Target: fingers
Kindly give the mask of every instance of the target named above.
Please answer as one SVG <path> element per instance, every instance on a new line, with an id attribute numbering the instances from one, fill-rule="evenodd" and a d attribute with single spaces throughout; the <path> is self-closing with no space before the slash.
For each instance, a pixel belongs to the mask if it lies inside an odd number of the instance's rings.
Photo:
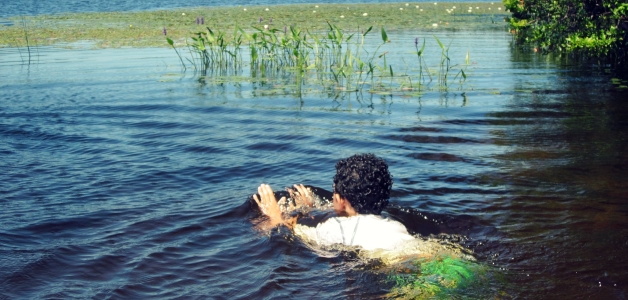
<path id="1" fill-rule="evenodd" d="M 300 194 L 305 195 L 307 195 L 307 192 L 305 188 L 302 184 L 297 185 L 296 183 L 294 186 L 297 190 L 298 190 Z"/>
<path id="2" fill-rule="evenodd" d="M 258 207 L 263 214 L 266 214 L 266 205 L 263 204 L 258 198 L 257 194 L 254 194 L 253 197 L 254 201 L 257 203 Z"/>
<path id="3" fill-rule="evenodd" d="M 258 190 L 259 198 L 257 195 L 253 195 L 253 198 L 258 205 L 262 212 L 266 213 L 268 209 L 269 205 L 273 205 L 275 201 L 275 199 L 274 195 L 270 186 L 265 184 L 261 184 L 258 188 Z"/>
<path id="4" fill-rule="evenodd" d="M 295 184 L 294 186 L 298 191 L 298 192 L 301 196 L 301 200 L 303 203 L 303 205 L 312 206 L 313 204 L 312 197 L 312 193 L 310 189 L 305 187 L 303 184 Z"/>
<path id="5" fill-rule="evenodd" d="M 296 208 L 292 201 L 290 201 L 288 205 L 288 210 L 291 211 L 295 209 Z M 280 198 L 285 201 L 287 199 L 284 197 Z"/>
<path id="6" fill-rule="evenodd" d="M 264 202 L 271 200 L 276 200 L 273 192 L 271 187 L 269 185 L 265 184 L 261 184 L 258 188 L 258 192 L 261 198 L 261 201 Z"/>

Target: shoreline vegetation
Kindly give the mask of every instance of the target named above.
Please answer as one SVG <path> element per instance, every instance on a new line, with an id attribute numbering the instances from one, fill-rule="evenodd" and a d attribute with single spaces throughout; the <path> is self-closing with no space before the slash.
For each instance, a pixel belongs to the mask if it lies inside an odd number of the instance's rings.
<path id="1" fill-rule="evenodd" d="M 182 8 L 165 10 L 129 12 L 72 13 L 68 14 L 11 17 L 0 29 L 0 48 L 13 47 L 53 46 L 57 45 L 71 47 L 72 43 L 89 41 L 93 48 L 146 47 L 171 47 L 166 41 L 166 37 L 172 40 L 175 47 L 186 46 L 194 34 L 207 28 L 229 33 L 239 28 L 252 32 L 259 28 L 282 30 L 286 27 L 294 26 L 314 32 L 325 32 L 330 23 L 348 32 L 357 32 L 371 27 L 375 28 L 384 27 L 390 32 L 401 30 L 431 31 L 438 30 L 507 30 L 507 23 L 503 20 L 511 15 L 501 2 L 464 3 L 450 2 L 404 2 L 381 4 L 316 4 Z"/>

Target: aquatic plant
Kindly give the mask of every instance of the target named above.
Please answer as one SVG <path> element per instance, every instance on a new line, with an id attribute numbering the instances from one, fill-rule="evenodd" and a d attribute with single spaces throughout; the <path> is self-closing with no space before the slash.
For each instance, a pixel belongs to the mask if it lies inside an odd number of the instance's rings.
<path id="1" fill-rule="evenodd" d="M 423 55 L 425 48 L 425 39 L 423 39 L 423 43 L 420 50 L 418 47 L 418 43 L 419 39 L 417 36 L 415 39 L 415 45 L 416 53 L 418 58 L 419 70 L 419 84 L 421 84 L 424 79 L 423 73 L 423 69 L 425 66 L 426 72 L 430 79 L 430 83 L 432 80 L 431 75 L 424 58 Z"/>
<path id="2" fill-rule="evenodd" d="M 210 70 L 216 70 L 222 72 L 227 72 L 229 68 L 235 69 L 240 66 L 241 56 L 240 56 L 242 37 L 237 28 L 233 34 L 233 40 L 231 44 L 227 41 L 225 33 L 221 31 L 214 31 L 207 27 L 205 31 L 196 32 L 192 38 L 192 42 L 188 42 L 188 47 L 193 55 L 192 59 L 187 59 L 191 64 L 204 75 Z"/>
<path id="3" fill-rule="evenodd" d="M 168 37 L 166 39 L 168 44 L 173 48 L 180 60 L 183 68 L 186 69 L 185 63 L 184 63 L 182 58 L 180 54 L 174 45 L 174 44 L 173 40 Z M 164 34 L 166 34 L 166 30 L 164 27 Z"/>
<path id="4" fill-rule="evenodd" d="M 161 28 L 166 25 L 169 37 L 175 41 L 189 37 L 189 31 L 196 32 L 200 26 L 220 29 L 230 33 L 237 27 L 250 28 L 254 26 L 262 27 L 264 23 L 281 28 L 285 25 L 294 25 L 300 28 L 318 32 L 325 30 L 328 21 L 348 32 L 353 31 L 356 27 L 365 28 L 373 24 L 374 28 L 384 27 L 390 32 L 398 30 L 432 30 L 432 23 L 439 23 L 439 29 L 488 30 L 504 30 L 507 24 L 503 22 L 493 23 L 490 19 L 491 13 L 498 13 L 493 17 L 500 20 L 511 14 L 498 11 L 481 10 L 472 15 L 458 12 L 453 23 L 453 16 L 445 11 L 443 6 L 421 5 L 422 13 L 417 9 L 407 9 L 400 13 L 398 4 L 376 3 L 378 4 L 330 4 L 320 5 L 313 16 L 310 5 L 280 5 L 272 8 L 268 12 L 262 7 L 250 6 L 245 9 L 235 6 L 222 6 L 125 12 L 107 12 L 69 13 L 49 15 L 24 16 L 28 24 L 40 24 L 29 27 L 28 38 L 31 44 L 46 45 L 91 40 L 96 48 L 115 48 L 124 46 L 141 47 L 165 46 Z M 17 40 L 24 41 L 22 26 L 0 26 L 0 47 L 9 47 Z M 205 24 L 196 25 L 195 20 L 198 15 L 204 17 Z M 19 25 L 21 16 L 8 18 Z M 133 25 L 133 30 L 129 30 L 129 24 Z M 368 12 L 367 16 L 362 16 L 363 12 Z M 259 17 L 263 18 L 264 22 L 259 22 Z"/>
<path id="5" fill-rule="evenodd" d="M 374 49 L 366 49 L 365 42 L 367 35 L 373 30 L 373 26 L 359 33 L 349 33 L 328 21 L 327 28 L 324 32 L 303 30 L 294 25 L 284 26 L 282 30 L 265 25 L 264 27 L 253 26 L 252 30 L 247 30 L 237 27 L 230 36 L 221 31 L 208 28 L 204 31 L 194 32 L 192 37 L 187 40 L 187 46 L 192 56 L 185 59 L 204 77 L 210 72 L 215 76 L 226 76 L 224 80 L 228 81 L 227 77 L 242 74 L 244 66 L 248 64 L 250 79 L 277 83 L 286 80 L 282 85 L 293 88 L 295 93 L 300 95 L 305 82 L 314 83 L 329 93 L 354 92 L 366 92 L 383 95 L 404 94 L 416 90 L 420 92 L 432 88 L 433 75 L 439 80 L 435 86 L 440 91 L 447 91 L 451 82 L 459 78 L 460 89 L 467 77 L 464 69 L 468 63 L 468 53 L 466 65 L 452 64 L 449 55 L 449 47 L 445 47 L 435 35 L 434 37 L 441 48 L 441 57 L 440 66 L 430 70 L 424 56 L 426 38 L 419 49 L 418 38 L 414 41 L 418 63 L 418 74 L 408 71 L 406 62 L 406 72 L 395 72 L 396 67 L 387 60 L 388 51 L 380 52 L 381 47 L 391 42 L 384 27 L 380 28 L 381 41 Z M 186 64 L 169 37 L 167 42 L 174 48 L 182 64 Z M 449 74 L 453 69 L 461 67 L 452 81 Z M 248 47 L 248 56 L 245 60 L 242 55 L 244 47 Z"/>
<path id="6" fill-rule="evenodd" d="M 441 57 L 438 75 L 438 82 L 440 85 L 440 87 L 446 89 L 448 85 L 449 81 L 448 79 L 449 73 L 454 67 L 458 67 L 458 65 L 451 65 L 451 60 L 449 56 L 449 51 L 450 45 L 446 46 L 435 36 L 434 37 L 441 49 Z M 454 78 L 454 80 L 460 76 L 460 85 L 465 81 L 467 77 L 463 67 L 459 71 Z M 469 62 L 469 54 L 467 51 L 465 62 L 465 66 L 468 66 Z"/>
<path id="7" fill-rule="evenodd" d="M 397 267 L 397 269 L 389 274 L 388 280 L 394 283 L 394 287 L 390 291 L 387 296 L 391 298 L 418 299 L 445 299 L 449 298 L 453 295 L 461 295 L 465 289 L 475 286 L 480 286 L 484 284 L 489 270 L 487 266 L 484 266 L 475 261 L 449 256 L 441 256 L 434 258 L 423 258 L 409 261 Z M 476 293 L 478 288 L 473 289 Z"/>
<path id="8" fill-rule="evenodd" d="M 31 62 L 31 55 L 30 46 L 28 38 L 28 33 L 25 19 L 22 16 L 22 26 L 24 34 L 24 39 L 25 39 L 28 56 L 28 63 L 30 66 Z"/>

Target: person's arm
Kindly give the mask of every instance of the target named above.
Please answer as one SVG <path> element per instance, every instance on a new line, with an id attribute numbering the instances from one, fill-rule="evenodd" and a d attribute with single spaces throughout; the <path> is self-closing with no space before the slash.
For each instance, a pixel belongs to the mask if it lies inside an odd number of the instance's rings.
<path id="1" fill-rule="evenodd" d="M 259 207 L 263 214 L 269 217 L 270 225 L 274 227 L 275 226 L 283 224 L 292 230 L 296 224 L 297 217 L 284 218 L 283 214 L 274 194 L 270 186 L 266 184 L 261 184 L 258 188 L 259 198 L 256 193 L 253 198 Z M 285 197 L 281 197 L 280 202 L 285 202 Z"/>

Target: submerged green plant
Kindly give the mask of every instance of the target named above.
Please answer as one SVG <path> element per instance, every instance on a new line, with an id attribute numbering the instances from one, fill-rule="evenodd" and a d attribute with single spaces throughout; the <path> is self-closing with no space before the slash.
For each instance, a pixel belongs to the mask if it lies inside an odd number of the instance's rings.
<path id="1" fill-rule="evenodd" d="M 388 280 L 395 284 L 387 296 L 393 298 L 426 299 L 447 299 L 465 289 L 479 285 L 485 284 L 485 279 L 488 269 L 475 261 L 449 256 L 444 256 L 435 258 L 414 260 L 405 265 L 399 270 L 390 274 Z"/>

